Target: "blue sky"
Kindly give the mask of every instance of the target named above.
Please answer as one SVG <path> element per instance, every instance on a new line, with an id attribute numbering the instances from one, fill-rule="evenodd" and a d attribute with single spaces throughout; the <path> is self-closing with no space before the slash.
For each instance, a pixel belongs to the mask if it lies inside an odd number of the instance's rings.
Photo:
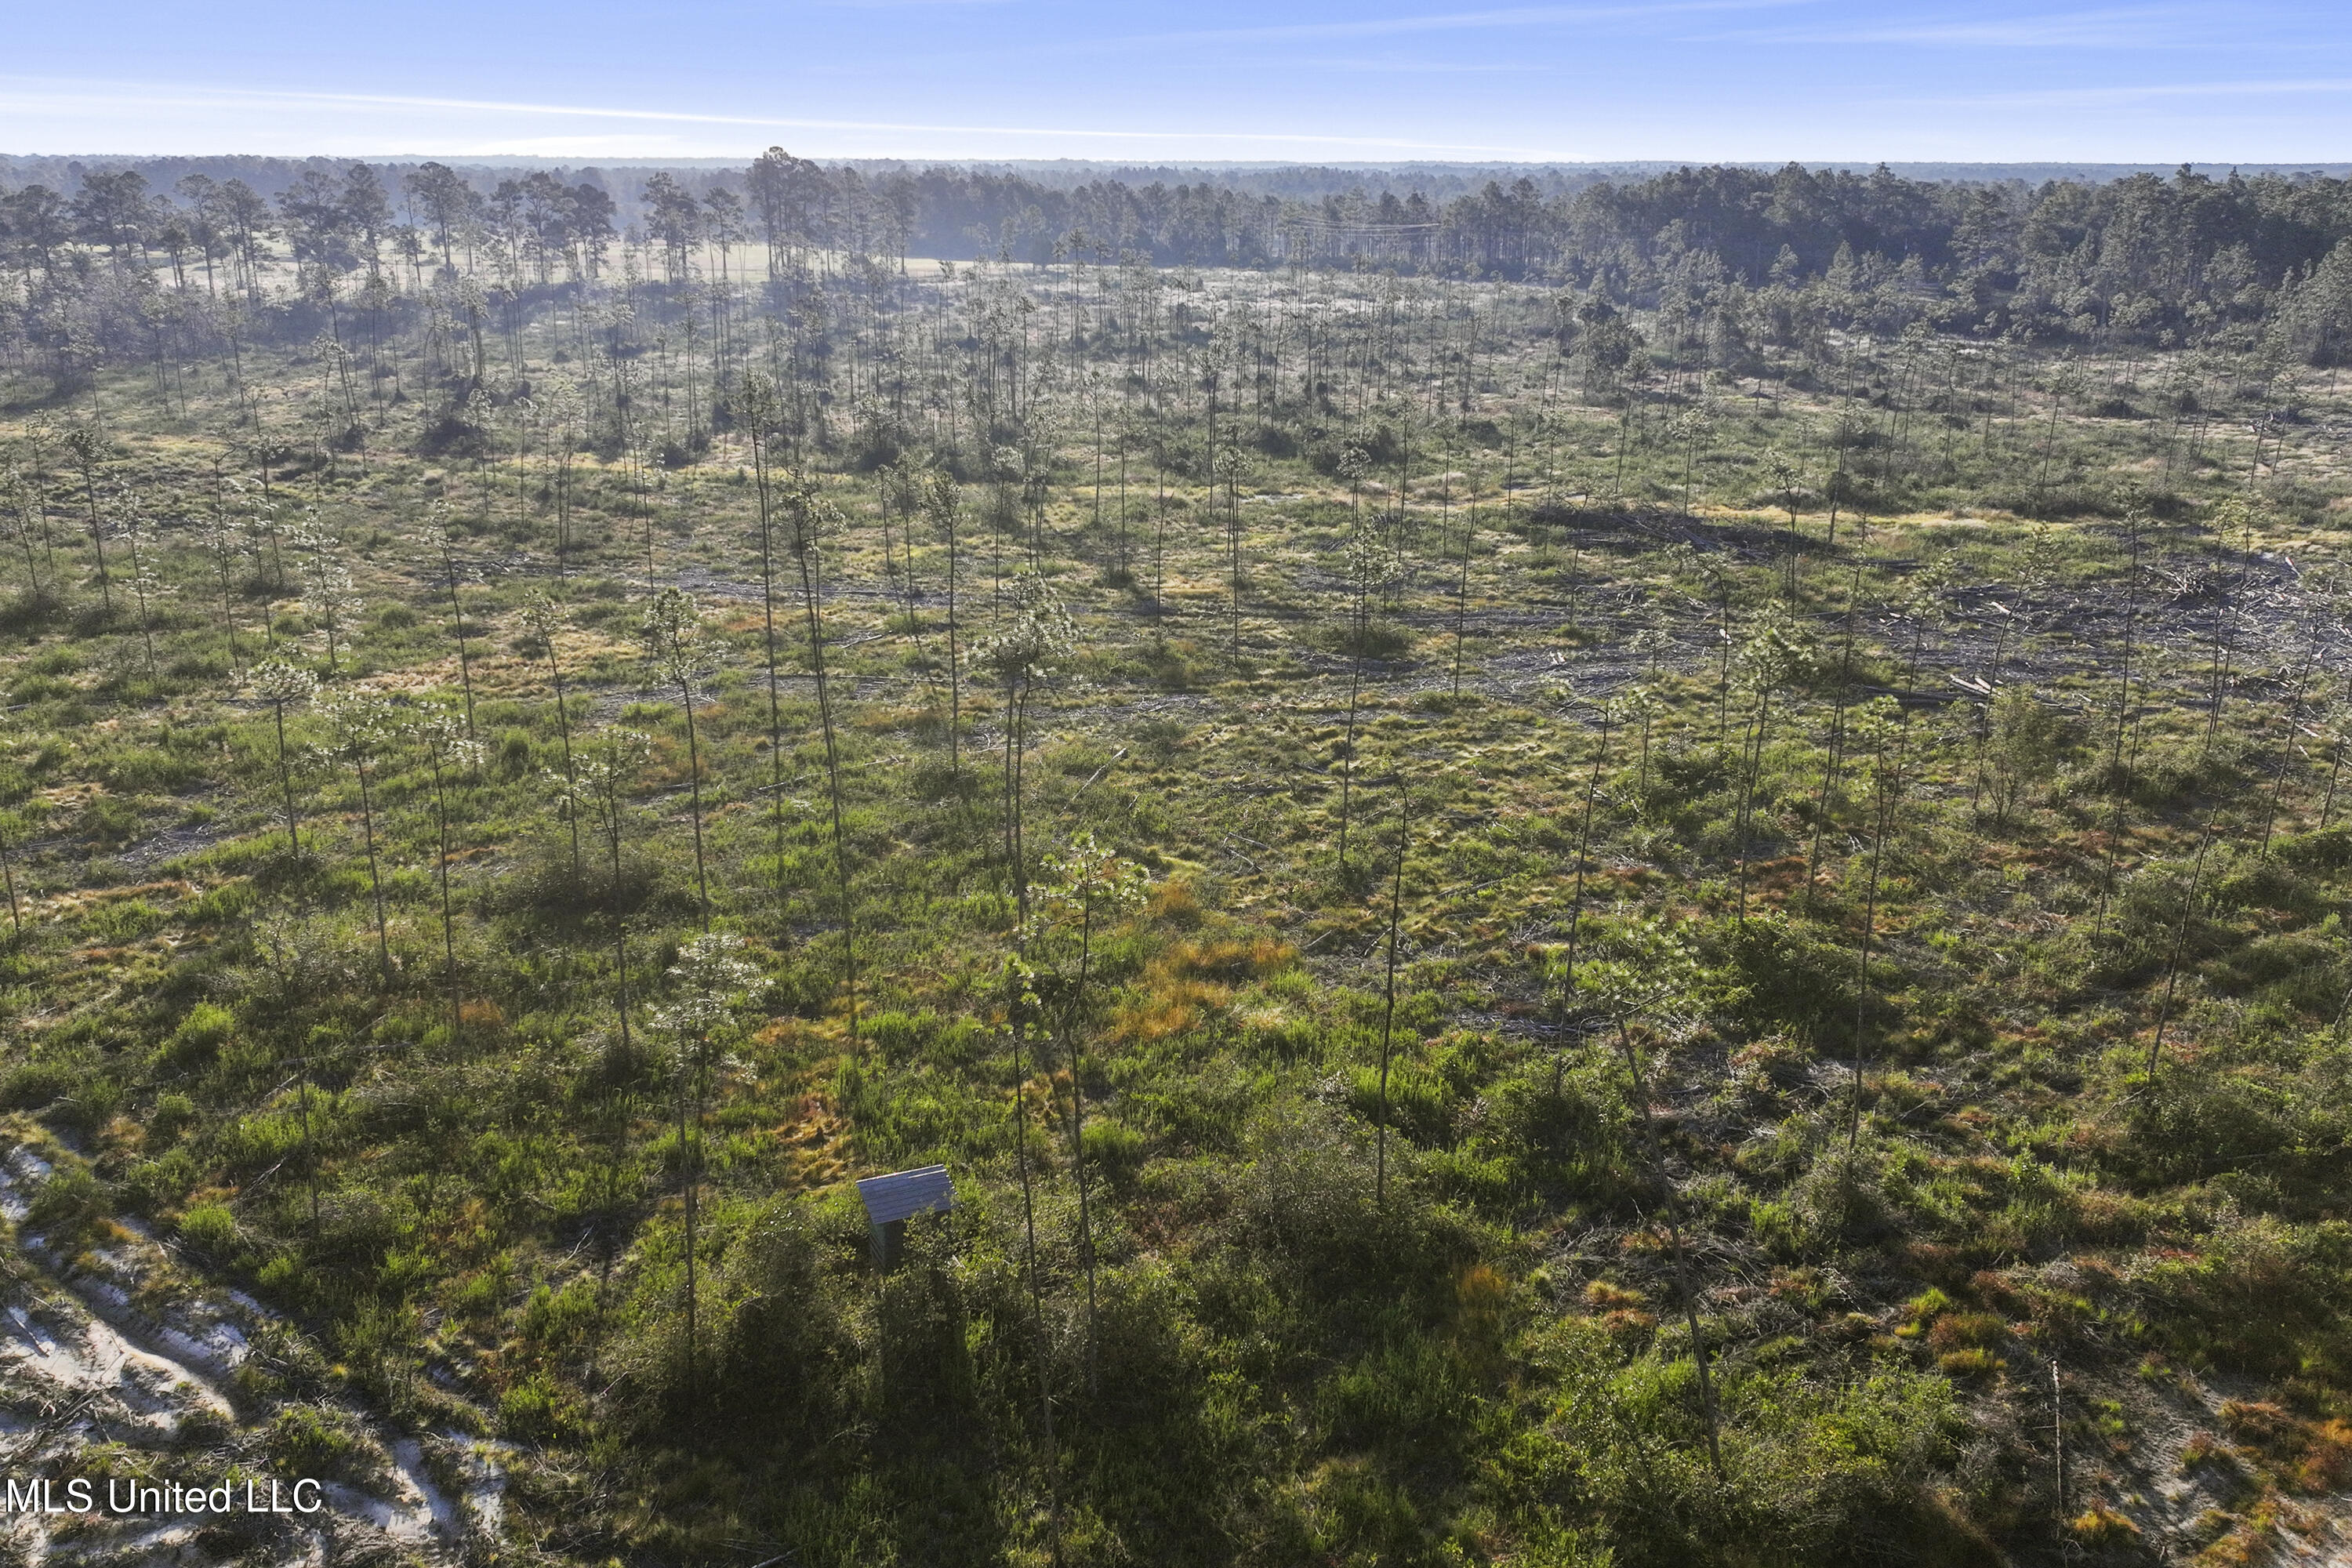
<path id="1" fill-rule="evenodd" d="M 1088 5 L 1059 0 L 840 0 L 828 4 L 589 0 L 562 6 L 500 0 L 416 0 L 397 8 L 277 0 L 121 1 L 88 10 L 9 0 L 0 68 L 0 153 L 531 153 L 573 160 L 747 155 L 775 142 L 807 155 L 1313 161 L 1735 159 L 2291 163 L 2352 161 L 2352 2 L 2111 5 L 1859 4 L 1852 0 L 1680 0 L 1668 4 L 1459 5 L 1444 0 Z"/>

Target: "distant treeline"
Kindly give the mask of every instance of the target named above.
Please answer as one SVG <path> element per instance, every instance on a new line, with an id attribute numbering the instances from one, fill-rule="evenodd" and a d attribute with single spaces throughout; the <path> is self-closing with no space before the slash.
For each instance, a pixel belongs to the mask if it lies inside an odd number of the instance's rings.
<path id="1" fill-rule="evenodd" d="M 738 250 L 758 247 L 751 268 L 780 282 L 805 269 L 927 258 L 1237 267 L 1338 266 L 1547 282 L 1620 307 L 1764 319 L 1752 331 L 1780 339 L 1825 323 L 1897 331 L 1916 321 L 1969 335 L 2187 343 L 2267 326 L 2303 357 L 2334 358 L 2352 321 L 2352 180 L 2323 174 L 2139 174 L 2107 181 L 1939 181 L 1832 169 L 1688 166 L 1624 180 L 1496 172 L 1471 189 L 1462 171 L 1318 169 L 1194 171 L 1191 180 L 1043 177 L 1004 167 L 823 164 L 772 149 L 746 168 L 494 169 L 313 160 L 0 161 L 0 257 L 24 300 L 95 258 L 203 275 L 208 290 L 227 272 L 257 305 L 266 262 L 291 258 L 311 290 L 359 273 L 371 279 L 483 271 L 520 287 L 596 278 L 615 241 L 642 247 L 676 281 L 692 272 L 740 278 Z"/>

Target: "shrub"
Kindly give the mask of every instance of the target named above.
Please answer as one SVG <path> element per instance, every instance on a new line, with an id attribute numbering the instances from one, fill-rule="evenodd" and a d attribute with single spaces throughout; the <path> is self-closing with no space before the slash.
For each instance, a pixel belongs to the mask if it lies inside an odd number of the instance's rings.
<path id="1" fill-rule="evenodd" d="M 0 1084 L 0 1107 L 12 1110 L 35 1110 L 49 1105 L 68 1093 L 80 1081 L 81 1073 L 75 1065 L 61 1061 L 34 1061 L 13 1069 Z"/>
<path id="2" fill-rule="evenodd" d="M 270 1464 L 280 1476 L 298 1479 L 307 1477 L 364 1482 L 374 1479 L 384 1467 L 348 1414 L 327 1405 L 299 1404 L 279 1410 L 264 1439 Z"/>
<path id="3" fill-rule="evenodd" d="M 1733 929 L 1729 937 L 1730 968 L 1739 990 L 1735 1007 L 1746 1021 L 1761 1032 L 1777 1027 L 1811 1031 L 1830 1020 L 1852 1018 L 1854 963 L 1850 952 L 1777 912 L 1753 915 Z"/>
<path id="4" fill-rule="evenodd" d="M 1087 1160 L 1116 1184 L 1130 1180 L 1144 1163 L 1148 1144 L 1142 1133 L 1118 1121 L 1097 1119 L 1087 1123 L 1084 1136 L 1084 1151 Z"/>
<path id="5" fill-rule="evenodd" d="M 1419 1335 L 1375 1350 L 1326 1379 L 1317 1394 L 1316 1404 L 1335 1444 L 1350 1450 L 1377 1449 L 1409 1463 L 1445 1462 L 1465 1440 L 1474 1397 L 1456 1358 L 1444 1345 Z"/>
<path id="6" fill-rule="evenodd" d="M 140 1160 L 130 1165 L 119 1184 L 119 1194 L 125 1208 L 148 1216 L 184 1199 L 202 1178 L 197 1163 L 186 1148 L 174 1148 L 155 1159 Z"/>
<path id="7" fill-rule="evenodd" d="M 2340 871 L 2352 867 L 2352 828 L 2334 826 L 2301 836 L 2281 836 L 2274 847 L 2275 855 L 2289 865 L 2303 870 Z"/>
<path id="8" fill-rule="evenodd" d="M 823 1264 L 813 1214 L 792 1199 L 778 1199 L 760 1213 L 728 1260 L 726 1286 L 732 1303 L 718 1329 L 714 1403 L 719 1413 L 739 1422 L 740 1438 L 773 1445 L 781 1453 L 835 1428 L 827 1424 L 848 1394 L 838 1377 L 850 1353 L 849 1333 L 835 1283 Z M 677 1358 L 664 1356 L 665 1368 Z"/>
<path id="9" fill-rule="evenodd" d="M 2197 1064 L 2176 1067 L 2155 1091 L 2140 1098 L 2132 1108 L 2126 1141 L 2116 1152 L 2116 1163 L 2128 1173 L 2147 1180 L 2168 1182 L 2190 1180 L 2234 1166 L 2275 1159 L 2298 1140 L 2306 1110 L 2288 1085 L 2247 1072 L 2212 1072 Z"/>
<path id="10" fill-rule="evenodd" d="M 1502 1489 L 1540 1490 L 1545 1478 L 1571 1476 L 1596 1548 L 1605 1548 L 1622 1568 L 1675 1568 L 1699 1562 L 1787 1565 L 1862 1562 L 1989 1566 L 2002 1560 L 1984 1539 L 1928 1491 L 1967 1426 L 1948 1382 L 1914 1373 L 1886 1373 L 1835 1388 L 1808 1383 L 1796 1372 L 1726 1371 L 1718 1384 L 1727 1484 L 1718 1485 L 1709 1472 L 1692 1363 L 1656 1347 L 1622 1360 L 1598 1324 L 1569 1321 L 1539 1335 L 1532 1348 L 1558 1385 L 1550 1419 L 1501 1458 L 1495 1469 Z"/>
<path id="11" fill-rule="evenodd" d="M 204 782 L 204 770 L 193 760 L 164 749 L 122 746 L 109 749 L 92 761 L 90 766 L 96 777 L 110 791 L 126 795 L 182 793 Z"/>
<path id="12" fill-rule="evenodd" d="M 1450 1128 L 1452 1100 L 1445 1081 L 1415 1066 L 1395 1062 L 1387 1078 L 1387 1111 L 1390 1127 L 1427 1146 L 1446 1142 Z M 1356 1068 L 1349 1087 L 1349 1108 L 1369 1123 L 1374 1123 L 1381 1109 L 1381 1076 L 1375 1066 Z"/>
<path id="13" fill-rule="evenodd" d="M 110 1205 L 105 1185 L 85 1167 L 76 1164 L 58 1167 L 36 1193 L 29 1206 L 26 1226 L 47 1237 L 53 1247 L 68 1255 L 79 1250 L 103 1222 Z"/>
<path id="14" fill-rule="evenodd" d="M 499 1407 L 499 1423 L 501 1435 L 510 1439 L 530 1442 L 543 1441 L 556 1434 L 562 1417 L 563 1402 L 559 1387 L 542 1373 L 500 1394 Z"/>
<path id="15" fill-rule="evenodd" d="M 168 1092 L 158 1097 L 150 1112 L 143 1140 L 150 1149 L 162 1149 L 173 1143 L 195 1121 L 197 1114 L 194 1101 L 184 1093 Z"/>
<path id="16" fill-rule="evenodd" d="M 525 1339 L 550 1352 L 566 1352 L 585 1345 L 593 1338 L 599 1310 L 594 1282 L 582 1279 L 555 1290 L 543 1287 L 533 1291 L 522 1311 L 519 1331 Z"/>
<path id="17" fill-rule="evenodd" d="M 225 1262 L 234 1257 L 237 1247 L 237 1224 L 232 1212 L 225 1206 L 217 1205 L 203 1205 L 190 1208 L 180 1216 L 176 1228 L 180 1240 L 192 1248 L 217 1261 Z"/>
<path id="18" fill-rule="evenodd" d="M 121 1108 L 126 1094 L 120 1083 L 110 1076 L 93 1075 L 81 1078 L 75 1092 L 68 1096 L 52 1114 L 60 1121 L 85 1135 L 92 1134 L 106 1126 Z"/>
<path id="19" fill-rule="evenodd" d="M 233 1034 L 236 1020 L 227 1008 L 202 1001 L 190 1009 L 170 1037 L 165 1049 L 169 1058 L 179 1065 L 194 1065 L 211 1059 Z"/>
<path id="20" fill-rule="evenodd" d="M 2268 1215 L 2228 1223 L 2207 1237 L 2201 1254 L 2168 1254 L 2152 1258 L 2137 1272 L 2137 1279 L 2162 1307 L 2160 1330 L 2178 1352 L 2189 1360 L 2263 1374 L 2339 1374 L 2352 1357 L 2342 1303 L 2352 1299 L 2352 1227 L 2337 1222 L 2296 1226 Z"/>

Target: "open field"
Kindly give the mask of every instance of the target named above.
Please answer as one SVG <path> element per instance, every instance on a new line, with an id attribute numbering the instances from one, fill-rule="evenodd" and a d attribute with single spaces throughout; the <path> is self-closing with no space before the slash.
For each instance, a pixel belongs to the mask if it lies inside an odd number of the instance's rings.
<path id="1" fill-rule="evenodd" d="M 1617 300 L 1521 279 L 994 261 L 899 266 L 812 247 L 771 279 L 625 243 L 593 279 L 397 268 L 316 288 L 291 255 L 169 289 L 89 246 L 72 286 L 25 268 L 0 387 L 0 860 L 9 1352 L 0 1408 L 19 1456 L 94 1475 L 333 1479 L 330 1514 L 140 1533 L 121 1524 L 15 1521 L 16 1548 L 69 1561 L 686 1563 L 1780 1563 L 2335 1561 L 2352 1549 L 2352 1231 L 2347 1231 L 2352 387 L 2255 329 L 2180 348 L 2103 330 L 2062 348 L 1791 307 L 1731 321 L 1719 282 Z M 937 1162 L 958 1194 L 877 1273 L 852 1178 Z"/>

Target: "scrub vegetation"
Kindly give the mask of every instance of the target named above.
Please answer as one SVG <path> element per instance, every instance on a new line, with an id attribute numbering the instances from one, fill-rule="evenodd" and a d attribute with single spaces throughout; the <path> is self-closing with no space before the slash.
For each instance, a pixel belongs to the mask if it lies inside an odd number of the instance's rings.
<path id="1" fill-rule="evenodd" d="M 1200 199 L 1272 206 L 1259 252 L 1150 227 L 1148 193 L 1059 195 L 1059 234 L 1000 222 L 1011 176 L 863 177 L 772 153 L 743 173 L 588 178 L 305 164 L 270 199 L 198 174 L 161 196 L 135 167 L 0 193 L 0 1085 L 12 1344 L 0 1404 L 21 1453 L 68 1474 L 332 1481 L 331 1519 L 16 1523 L 19 1549 L 89 1561 L 442 1560 L 509 1563 L 1770 1564 L 2314 1562 L 2337 1552 L 2352 1470 L 2352 1224 L 2347 1224 L 2352 521 L 2336 367 L 2352 312 L 2352 192 L 2330 180 L 1978 186 L 1717 169 L 1580 191 Z M 877 1270 L 853 1178 L 939 1163 L 957 1192 Z"/>

